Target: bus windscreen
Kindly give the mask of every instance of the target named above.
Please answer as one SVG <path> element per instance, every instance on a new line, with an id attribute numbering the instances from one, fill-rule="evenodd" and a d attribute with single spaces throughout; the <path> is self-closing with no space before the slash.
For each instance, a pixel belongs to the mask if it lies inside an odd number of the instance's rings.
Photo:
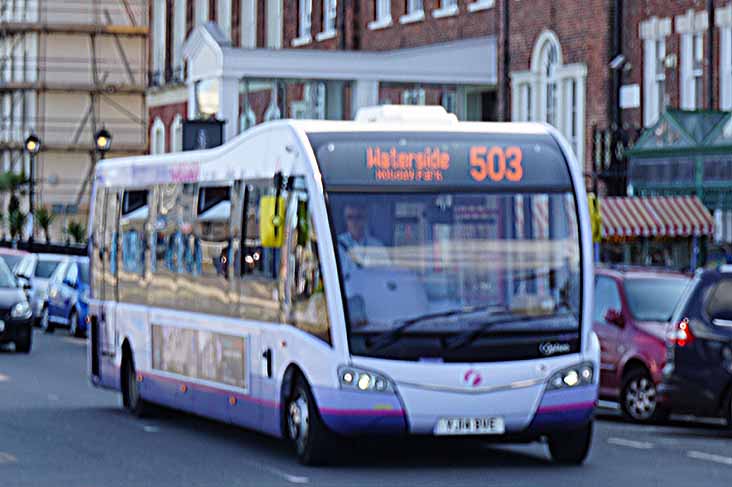
<path id="1" fill-rule="evenodd" d="M 571 180 L 566 162 L 556 142 L 548 135 L 502 134 L 375 133 L 351 134 L 311 134 L 310 139 L 313 145 L 325 184 L 330 187 L 357 187 L 382 188 L 407 186 L 417 188 L 444 187 L 459 187 L 472 190 L 503 191 L 537 188 L 550 192 L 571 190 Z"/>

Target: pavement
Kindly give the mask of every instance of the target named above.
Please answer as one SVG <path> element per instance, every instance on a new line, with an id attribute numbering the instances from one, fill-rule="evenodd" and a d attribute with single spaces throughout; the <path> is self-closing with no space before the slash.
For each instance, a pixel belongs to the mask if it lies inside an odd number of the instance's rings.
<path id="1" fill-rule="evenodd" d="M 613 410 L 602 410 L 595 424 L 594 444 L 588 461 L 581 467 L 562 467 L 551 462 L 543 444 L 504 446 L 472 440 L 438 441 L 433 439 L 393 440 L 361 440 L 352 443 L 338 467 L 310 468 L 299 465 L 285 442 L 232 426 L 162 408 L 152 417 L 140 420 L 122 411 L 118 394 L 93 388 L 86 377 L 86 341 L 67 337 L 64 329 L 51 336 L 36 331 L 33 351 L 29 356 L 13 354 L 11 346 L 0 349 L 0 487 L 224 486 L 319 485 L 345 486 L 358 485 L 386 486 L 397 485 L 441 486 L 462 485 L 491 486 L 623 486 L 732 486 L 732 434 L 719 424 L 677 420 L 667 425 L 643 426 L 626 423 Z"/>

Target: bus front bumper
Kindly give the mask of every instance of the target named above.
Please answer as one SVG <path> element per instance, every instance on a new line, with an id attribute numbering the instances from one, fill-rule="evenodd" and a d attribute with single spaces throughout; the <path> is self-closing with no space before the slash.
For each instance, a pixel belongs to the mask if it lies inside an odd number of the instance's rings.
<path id="1" fill-rule="evenodd" d="M 331 430 L 344 436 L 375 435 L 439 435 L 438 424 L 444 419 L 458 419 L 499 418 L 505 428 L 492 436 L 518 437 L 522 436 L 534 438 L 557 431 L 567 431 L 587 424 L 592 418 L 597 399 L 597 385 L 546 391 L 544 383 L 530 387 L 479 394 L 458 393 L 451 391 L 438 391 L 411 386 L 398 386 L 395 393 L 368 393 L 338 389 L 319 388 L 314 391 L 322 419 Z"/>

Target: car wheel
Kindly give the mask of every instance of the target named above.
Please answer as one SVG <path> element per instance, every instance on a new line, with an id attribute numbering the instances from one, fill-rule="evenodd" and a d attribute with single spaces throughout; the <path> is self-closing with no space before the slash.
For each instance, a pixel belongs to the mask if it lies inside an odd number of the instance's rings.
<path id="1" fill-rule="evenodd" d="M 550 454 L 553 460 L 559 463 L 571 465 L 579 465 L 583 463 L 588 455 L 592 439 L 593 423 L 591 422 L 581 428 L 552 435 L 548 437 L 547 441 Z"/>
<path id="2" fill-rule="evenodd" d="M 646 370 L 638 369 L 630 372 L 624 380 L 621 395 L 621 406 L 625 416 L 633 421 L 644 423 L 663 419 L 663 417 L 666 412 L 663 408 L 660 408 L 657 402 L 657 392 L 656 385 Z"/>
<path id="3" fill-rule="evenodd" d="M 55 326 L 50 321 L 48 308 L 49 307 L 45 306 L 42 311 L 40 325 L 41 329 L 46 333 L 50 334 L 54 332 Z"/>
<path id="4" fill-rule="evenodd" d="M 73 309 L 71 315 L 69 319 L 69 335 L 75 337 L 82 337 L 81 326 L 80 328 L 78 313 Z"/>
<path id="5" fill-rule="evenodd" d="M 292 393 L 288 399 L 285 411 L 286 415 L 287 435 L 295 450 L 299 462 L 305 465 L 322 465 L 334 459 L 335 445 L 335 436 L 322 421 L 309 386 L 302 376 L 297 377 Z"/>
<path id="6" fill-rule="evenodd" d="M 32 325 L 29 324 L 25 329 L 21 336 L 15 340 L 15 349 L 17 353 L 22 353 L 26 354 L 30 353 L 32 346 L 32 338 L 33 332 Z"/>
<path id="7" fill-rule="evenodd" d="M 146 401 L 143 400 L 140 394 L 139 385 L 133 359 L 128 356 L 124 359 L 122 370 L 122 399 L 125 409 L 133 415 L 137 417 L 143 417 L 148 413 L 149 407 Z"/>

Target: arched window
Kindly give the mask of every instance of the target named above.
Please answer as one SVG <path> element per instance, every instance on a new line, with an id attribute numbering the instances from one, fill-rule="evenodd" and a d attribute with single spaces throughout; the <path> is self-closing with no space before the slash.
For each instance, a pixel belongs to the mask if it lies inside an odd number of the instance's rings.
<path id="1" fill-rule="evenodd" d="M 171 126 L 170 152 L 178 152 L 182 151 L 183 133 L 183 119 L 181 115 L 177 114 Z"/>
<path id="2" fill-rule="evenodd" d="M 541 33 L 535 43 L 528 70 L 511 72 L 512 88 L 512 120 L 517 121 L 541 121 L 553 125 L 567 138 L 579 160 L 584 159 L 585 114 L 585 96 L 587 67 L 584 63 L 565 64 L 559 39 L 555 33 L 547 30 Z"/>
<path id="3" fill-rule="evenodd" d="M 153 124 L 151 128 L 150 143 L 150 151 L 153 155 L 165 153 L 165 134 L 166 130 L 164 124 L 160 118 L 156 117 Z"/>

